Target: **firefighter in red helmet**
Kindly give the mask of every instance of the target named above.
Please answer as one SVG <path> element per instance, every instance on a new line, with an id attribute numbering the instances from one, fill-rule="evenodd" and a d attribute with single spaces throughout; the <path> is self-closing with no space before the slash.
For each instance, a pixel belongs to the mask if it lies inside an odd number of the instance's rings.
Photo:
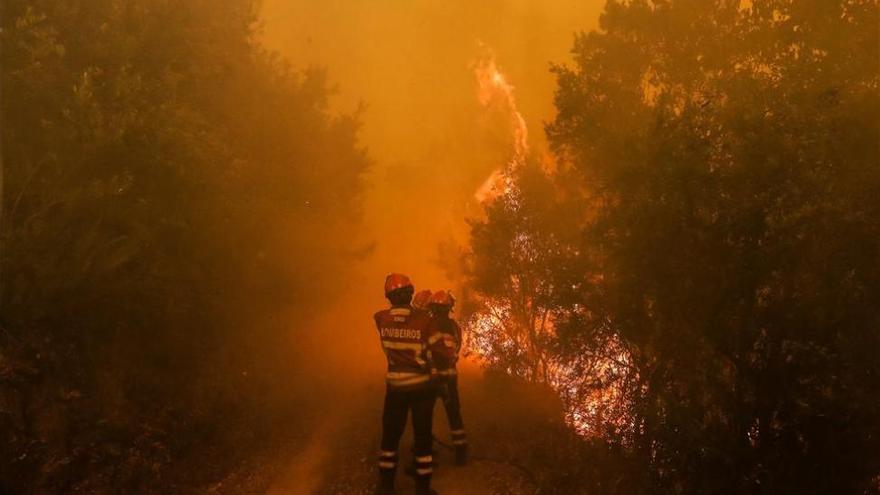
<path id="1" fill-rule="evenodd" d="M 427 310 L 429 301 L 432 295 L 432 290 L 424 289 L 417 292 L 414 296 L 412 302 L 412 306 L 418 309 Z"/>
<path id="2" fill-rule="evenodd" d="M 386 390 L 382 419 L 382 435 L 379 465 L 380 480 L 377 493 L 387 495 L 394 494 L 394 481 L 399 459 L 399 443 L 406 426 L 407 416 L 411 410 L 414 436 L 416 495 L 437 495 L 429 486 L 433 470 L 432 445 L 432 420 L 436 391 L 432 373 L 433 366 L 428 346 L 428 328 L 431 316 L 425 311 L 411 307 L 414 287 L 406 275 L 393 273 L 387 276 L 385 283 L 385 295 L 391 304 L 391 308 L 377 312 L 374 317 L 383 349 L 387 359 Z"/>
<path id="3" fill-rule="evenodd" d="M 460 326 L 450 316 L 455 300 L 449 292 L 441 290 L 433 294 L 429 301 L 428 306 L 432 317 L 429 334 L 429 345 L 438 374 L 438 390 L 443 402 L 449 424 L 452 441 L 455 450 L 456 464 L 465 465 L 467 457 L 467 439 L 460 409 L 460 402 L 457 384 L 457 371 L 456 366 L 462 342 L 462 336 Z"/>

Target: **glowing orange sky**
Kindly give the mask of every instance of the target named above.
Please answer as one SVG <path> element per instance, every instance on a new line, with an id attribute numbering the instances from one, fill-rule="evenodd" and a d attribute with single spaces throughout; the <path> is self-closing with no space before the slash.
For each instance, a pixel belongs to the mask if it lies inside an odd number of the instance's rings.
<path id="1" fill-rule="evenodd" d="M 603 0 L 511 1 L 342 0 L 265 0 L 263 11 L 264 43 L 288 58 L 296 69 L 314 65 L 326 67 L 331 81 L 337 83 L 340 92 L 333 102 L 334 108 L 349 112 L 361 102 L 367 104 L 362 139 L 376 163 L 368 177 L 365 218 L 368 233 L 376 242 L 375 251 L 365 266 L 361 283 L 372 283 L 378 288 L 385 273 L 392 270 L 410 274 L 418 286 L 436 288 L 449 284 L 433 263 L 439 242 L 451 239 L 465 241 L 465 218 L 476 213 L 472 195 L 489 174 L 509 158 L 509 127 L 493 120 L 479 104 L 472 64 L 480 54 L 480 42 L 492 48 L 498 65 L 515 89 L 517 105 L 526 122 L 532 147 L 543 148 L 543 122 L 553 118 L 552 98 L 555 82 L 548 70 L 551 62 L 567 62 L 574 33 L 595 28 Z M 382 304 L 380 289 L 375 291 L 372 303 Z"/>

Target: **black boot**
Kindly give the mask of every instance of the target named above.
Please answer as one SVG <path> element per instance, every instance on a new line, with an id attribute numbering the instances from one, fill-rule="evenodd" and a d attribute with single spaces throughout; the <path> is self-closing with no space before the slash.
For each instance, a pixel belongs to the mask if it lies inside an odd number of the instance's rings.
<path id="1" fill-rule="evenodd" d="M 379 482 L 376 488 L 375 495 L 394 495 L 395 492 L 394 487 L 394 472 L 381 471 L 380 473 Z"/>
<path id="2" fill-rule="evenodd" d="M 430 488 L 430 476 L 421 476 L 416 478 L 416 484 L 415 495 L 439 495 L 436 491 Z"/>
<path id="3" fill-rule="evenodd" d="M 467 464 L 467 444 L 463 445 L 457 445 L 455 448 L 455 464 L 458 466 L 463 466 Z"/>

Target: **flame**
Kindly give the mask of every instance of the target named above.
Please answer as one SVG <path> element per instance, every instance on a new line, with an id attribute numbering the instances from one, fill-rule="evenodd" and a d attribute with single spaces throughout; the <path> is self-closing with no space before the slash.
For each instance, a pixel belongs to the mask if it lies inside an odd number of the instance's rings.
<path id="1" fill-rule="evenodd" d="M 494 170 L 477 190 L 474 195 L 475 199 L 480 203 L 484 203 L 490 199 L 495 197 L 503 191 L 508 190 L 509 186 L 507 183 L 507 176 L 501 168 Z"/>
<path id="2" fill-rule="evenodd" d="M 483 50 L 487 53 L 474 64 L 474 71 L 478 85 L 478 101 L 485 108 L 496 108 L 508 115 L 510 130 L 513 140 L 513 152 L 510 160 L 505 167 L 494 170 L 475 193 L 475 197 L 478 202 L 482 203 L 507 190 L 510 186 L 507 179 L 512 171 L 524 163 L 529 151 L 528 140 L 528 131 L 525 120 L 518 109 L 514 95 L 514 86 L 508 82 L 506 78 L 497 66 L 493 53 L 488 49 Z"/>
<path id="3" fill-rule="evenodd" d="M 565 405 L 565 420 L 572 429 L 582 436 L 599 436 L 611 429 L 624 430 L 634 428 L 625 393 L 626 382 L 634 376 L 629 355 L 620 341 L 612 337 L 606 338 L 598 351 L 564 361 L 556 358 L 538 342 L 555 335 L 555 323 L 551 313 L 537 325 L 520 314 L 508 300 L 487 298 L 481 301 L 483 307 L 468 319 L 465 347 L 484 364 L 529 381 L 545 383 L 554 389 Z M 493 171 L 475 193 L 475 199 L 482 203 L 514 190 L 513 172 L 525 163 L 529 153 L 528 130 L 524 119 L 517 107 L 513 86 L 499 69 L 491 50 L 485 49 L 485 55 L 473 65 L 478 87 L 478 101 L 484 108 L 499 111 L 507 117 L 513 142 L 511 158 L 504 166 Z M 516 249 L 530 262 L 534 261 L 534 254 L 527 235 L 516 237 Z M 553 171 L 553 160 L 545 155 L 543 164 L 545 171 Z"/>
<path id="4" fill-rule="evenodd" d="M 598 438 L 610 429 L 621 431 L 634 428 L 625 393 L 626 381 L 634 377 L 629 354 L 618 339 L 611 337 L 607 338 L 598 352 L 581 355 L 573 361 L 554 360 L 547 352 L 543 357 L 545 366 L 543 376 L 539 376 L 521 365 L 528 357 L 528 332 L 520 332 L 513 328 L 511 306 L 501 301 L 485 300 L 481 310 L 474 313 L 468 321 L 466 348 L 485 364 L 527 380 L 546 383 L 555 390 L 565 406 L 565 422 L 579 435 Z M 547 324 L 538 330 L 551 334 L 555 333 L 553 319 L 549 318 Z"/>

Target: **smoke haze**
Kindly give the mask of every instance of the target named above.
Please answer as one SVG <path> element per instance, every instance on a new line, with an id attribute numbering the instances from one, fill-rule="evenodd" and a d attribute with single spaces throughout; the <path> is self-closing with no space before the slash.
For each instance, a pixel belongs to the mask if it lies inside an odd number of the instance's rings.
<path id="1" fill-rule="evenodd" d="M 289 59 L 295 68 L 326 67 L 329 79 L 338 84 L 339 93 L 334 102 L 341 110 L 351 111 L 364 103 L 362 139 L 375 163 L 368 175 L 365 229 L 375 248 L 364 267 L 362 282 L 373 308 L 384 304 L 379 286 L 387 271 L 409 273 L 418 287 L 437 288 L 451 284 L 435 263 L 440 242 L 464 243 L 466 217 L 478 214 L 472 195 L 490 173 L 509 159 L 512 137 L 505 116 L 495 116 L 480 106 L 474 64 L 489 47 L 500 69 L 515 88 L 516 102 L 528 125 L 532 145 L 543 148 L 543 122 L 553 118 L 552 96 L 555 84 L 549 64 L 567 61 L 574 33 L 595 28 L 602 5 L 598 0 L 587 2 L 566 0 L 554 2 L 525 1 L 451 2 L 421 1 L 408 2 L 351 0 L 322 2 L 269 0 L 264 3 L 262 19 L 265 45 Z"/>

